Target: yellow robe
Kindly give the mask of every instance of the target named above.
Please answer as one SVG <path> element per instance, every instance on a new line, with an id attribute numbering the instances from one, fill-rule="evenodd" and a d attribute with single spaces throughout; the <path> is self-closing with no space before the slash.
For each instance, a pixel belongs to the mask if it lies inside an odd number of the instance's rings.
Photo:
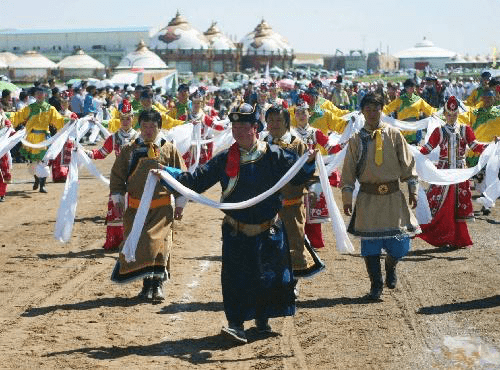
<path id="1" fill-rule="evenodd" d="M 26 140 L 31 143 L 36 144 L 45 140 L 50 136 L 49 125 L 53 125 L 58 130 L 62 128 L 68 119 L 63 116 L 52 106 L 46 102 L 38 103 L 36 102 L 25 107 L 20 111 L 7 113 L 8 116 L 14 127 L 17 127 L 24 124 L 26 128 Z M 23 154 L 34 160 L 41 160 L 46 150 L 44 149 L 36 149 L 28 147 L 23 147 Z"/>

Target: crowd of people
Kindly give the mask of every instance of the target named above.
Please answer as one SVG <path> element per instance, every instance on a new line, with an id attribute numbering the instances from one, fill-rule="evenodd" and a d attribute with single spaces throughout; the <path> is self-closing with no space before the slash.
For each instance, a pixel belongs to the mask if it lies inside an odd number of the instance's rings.
<path id="1" fill-rule="evenodd" d="M 481 75 L 481 84 L 473 89 L 429 76 L 421 83 L 409 78 L 401 84 L 383 82 L 346 84 L 340 76 L 330 83 L 315 78 L 305 86 L 298 81 L 288 91 L 280 88 L 280 81 L 250 81 L 242 88 L 228 91 L 211 86 L 179 84 L 176 96 L 167 96 L 161 88 L 141 85 L 99 88 L 82 82 L 79 86 L 57 87 L 52 79 L 47 86 L 37 84 L 13 99 L 9 91 L 2 91 L 0 110 L 0 134 L 7 136 L 22 128 L 26 129 L 26 141 L 34 145 L 20 144 L 0 159 L 0 200 L 5 201 L 7 184 L 12 180 L 10 161 L 31 163 L 34 177 L 33 190 L 46 191 L 49 164 L 54 181 L 65 181 L 72 150 L 80 144 L 70 138 L 57 158 L 48 163 L 43 161 L 46 148 L 35 147 L 72 121 L 86 117 L 100 121 L 111 133 L 99 149 L 84 150 L 91 159 L 103 159 L 113 152 L 116 158 L 111 171 L 105 249 L 121 251 L 133 228 L 148 174 L 151 170 L 166 171 L 182 185 L 200 194 L 219 182 L 222 188 L 221 201 L 231 203 L 249 202 L 272 187 L 302 158 L 301 166 L 281 190 L 246 208 L 224 209 L 222 228 L 222 289 L 225 315 L 229 323 L 222 332 L 239 343 L 247 343 L 243 322 L 254 319 L 258 330 L 264 333 L 272 331 L 269 318 L 294 314 L 299 278 L 313 276 L 325 268 L 317 252 L 325 247 L 320 223 L 329 217 L 315 218 L 327 209 L 324 192 L 315 190 L 319 182 L 314 160 L 317 153 L 334 155 L 345 152 L 342 170 L 329 173 L 329 186 L 341 188 L 344 214 L 352 217 L 347 231 L 361 238 L 361 251 L 371 283 L 368 299 L 376 301 L 381 298 L 384 285 L 393 290 L 397 283 L 396 264 L 410 251 L 412 238 L 418 236 L 432 245 L 461 248 L 473 245 L 464 220 L 474 217 L 469 180 L 455 184 L 429 186 L 427 196 L 432 216 L 430 223 L 419 225 L 411 210 L 417 206 L 418 177 L 411 144 L 424 155 L 439 147 L 438 169 L 475 167 L 480 155 L 500 134 L 500 83 L 486 72 Z M 130 259 L 120 252 L 111 280 L 121 283 L 144 279 L 140 299 L 159 301 L 164 300 L 163 283 L 170 278 L 173 221 L 182 219 L 186 198 L 168 182 L 155 188 L 145 224 L 140 233 L 134 258 Z M 427 117 L 440 117 L 444 122 L 425 139 L 425 129 L 401 130 L 384 123 L 383 114 L 411 125 Z M 203 142 L 182 153 L 165 133 L 187 124 L 192 124 L 193 138 Z M 234 143 L 228 148 L 216 153 L 212 139 L 225 130 L 231 130 Z M 332 140 L 332 136 L 340 137 L 362 115 L 365 126 L 343 141 Z M 475 176 L 475 188 L 481 193 L 484 171 Z M 387 254 L 383 279 L 380 258 L 384 249 Z M 399 186 L 403 181 L 408 184 L 408 200 Z M 356 182 L 361 185 L 355 197 Z"/>

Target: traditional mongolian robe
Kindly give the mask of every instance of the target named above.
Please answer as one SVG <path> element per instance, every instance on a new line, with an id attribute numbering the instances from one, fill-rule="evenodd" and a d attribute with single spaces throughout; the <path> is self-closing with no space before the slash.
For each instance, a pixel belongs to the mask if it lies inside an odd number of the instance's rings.
<path id="1" fill-rule="evenodd" d="M 0 197 L 4 197 L 6 193 L 7 188 L 7 184 L 11 182 L 11 176 L 12 160 L 10 152 L 8 152 L 0 158 Z M 3 112 L 0 112 L 0 130 L 7 135 L 6 131 L 11 125 Z"/>
<path id="2" fill-rule="evenodd" d="M 324 266 L 311 251 L 306 248 L 305 241 L 306 209 L 305 211 L 304 196 L 307 192 L 305 184 L 293 185 L 289 183 L 282 188 L 280 192 L 282 196 L 282 204 L 283 208 L 279 211 L 279 216 L 283 223 L 287 234 L 294 277 L 309 276 L 322 269 Z M 263 139 L 271 145 L 277 145 L 282 148 L 301 156 L 308 150 L 307 145 L 297 137 L 288 132 L 280 139 L 273 139 L 270 133 Z"/>
<path id="3" fill-rule="evenodd" d="M 69 171 L 69 164 L 70 166 L 72 152 L 75 146 L 73 139 L 68 139 L 64 145 L 62 150 L 57 156 L 54 160 L 50 161 L 49 165 L 51 165 L 52 174 L 53 182 L 65 182 Z"/>
<path id="4" fill-rule="evenodd" d="M 313 127 L 318 129 L 326 135 L 333 131 L 338 133 L 342 133 L 347 125 L 347 121 L 342 118 L 331 111 L 322 107 L 321 105 L 316 104 L 315 110 L 311 110 L 311 115 L 309 119 L 309 124 Z M 291 126 L 295 128 L 297 125 L 295 117 L 295 107 L 290 107 L 291 122 Z"/>
<path id="5" fill-rule="evenodd" d="M 400 181 L 416 181 L 415 161 L 400 131 L 381 123 L 379 129 L 371 132 L 366 126 L 350 139 L 343 167 L 341 184 L 342 188 L 343 204 L 352 204 L 352 196 L 356 178 L 361 184 L 348 230 L 352 234 L 366 239 L 387 238 L 405 236 L 412 236 L 420 232 L 420 228 L 416 219 L 410 210 L 404 195 L 400 189 Z M 381 140 L 383 145 L 380 152 L 376 147 L 377 140 Z"/>
<path id="6" fill-rule="evenodd" d="M 50 137 L 49 125 L 53 125 L 58 130 L 64 126 L 66 120 L 70 120 L 63 116 L 52 106 L 48 103 L 44 101 L 43 103 L 36 102 L 29 105 L 22 109 L 21 111 L 9 113 L 11 121 L 14 127 L 18 127 L 20 125 L 25 125 L 27 135 L 26 140 L 31 143 L 36 144 L 42 142 Z M 26 158 L 32 161 L 41 161 L 45 155 L 46 149 L 36 149 L 28 147 L 23 147 L 20 152 Z"/>
<path id="7" fill-rule="evenodd" d="M 432 216 L 432 222 L 421 226 L 423 232 L 418 236 L 430 244 L 438 247 L 448 245 L 456 247 L 465 247 L 473 244 L 467 229 L 466 219 L 473 218 L 473 210 L 469 180 L 459 184 L 446 186 L 431 185 L 427 191 L 427 196 Z M 485 149 L 485 145 L 479 144 L 476 140 L 472 129 L 468 126 L 457 123 L 453 126 L 447 124 L 435 129 L 428 141 L 421 149 L 421 153 L 428 154 L 436 147 L 441 148 L 437 168 L 445 169 L 466 168 L 465 157 L 468 147 L 476 153 L 480 153 Z"/>
<path id="8" fill-rule="evenodd" d="M 467 112 L 459 116 L 459 121 L 471 126 L 476 139 L 480 142 L 489 142 L 494 141 L 496 136 L 500 136 L 500 108 L 496 106 L 492 106 L 487 108 L 481 108 Z M 479 156 L 478 152 L 472 150 L 467 153 L 466 161 L 469 167 L 475 166 L 478 162 Z"/>
<path id="9" fill-rule="evenodd" d="M 128 263 L 121 252 L 112 275 L 112 281 L 124 283 L 140 278 L 148 277 L 152 275 L 166 279 L 169 275 L 170 269 L 170 255 L 172 243 L 173 208 L 171 202 L 171 193 L 158 183 L 154 193 L 152 203 L 138 243 L 135 261 Z M 151 169 L 158 169 L 166 166 L 184 169 L 184 164 L 181 156 L 172 144 L 161 140 L 152 147 L 145 144 L 141 137 L 130 144 L 123 147 L 112 168 L 110 180 L 110 189 L 112 196 L 127 196 L 128 205 L 123 216 L 124 233 L 125 239 L 130 233 L 148 174 Z"/>
<path id="10" fill-rule="evenodd" d="M 342 149 L 340 145 L 331 146 L 328 142 L 329 140 L 327 136 L 319 129 L 312 127 L 309 124 L 305 127 L 295 127 L 295 131 L 297 135 L 306 145 L 310 149 L 319 149 L 322 154 L 333 154 L 338 152 Z M 314 249 L 321 249 L 325 246 L 322 234 L 321 225 L 320 223 L 305 223 L 305 232 Z M 339 187 L 340 183 L 340 174 L 338 170 L 334 170 L 329 177 L 329 181 L 331 186 Z"/>
<path id="11" fill-rule="evenodd" d="M 88 155 L 93 159 L 105 159 L 110 153 L 114 151 L 116 157 L 118 157 L 123 146 L 128 145 L 131 141 L 135 140 L 138 134 L 135 130 L 131 129 L 127 132 L 121 129 L 120 129 L 106 139 L 103 145 L 100 149 L 93 149 Z M 108 209 L 106 217 L 106 223 L 107 227 L 106 232 L 106 241 L 103 247 L 108 250 L 118 248 L 123 240 L 123 218 L 116 214 L 116 212 L 113 206 L 113 202 L 110 193 L 108 204 Z"/>
<path id="12" fill-rule="evenodd" d="M 387 115 L 392 115 L 396 118 L 403 121 L 412 122 L 417 121 L 426 116 L 430 116 L 438 110 L 431 106 L 423 99 L 419 95 L 413 94 L 409 97 L 407 93 L 404 93 L 384 107 L 383 113 Z M 422 138 L 422 130 L 416 131 L 402 131 L 403 134 L 408 143 L 413 144 L 417 144 Z"/>
<path id="13" fill-rule="evenodd" d="M 295 303 L 293 275 L 287 238 L 281 221 L 276 217 L 282 205 L 280 194 L 276 193 L 263 201 L 249 208 L 237 210 L 226 210 L 222 228 L 222 290 L 225 312 L 228 322 L 238 324 L 256 318 L 267 318 L 293 315 L 295 311 Z M 222 202 L 240 202 L 256 196 L 271 188 L 286 172 L 297 159 L 296 155 L 275 146 L 271 147 L 266 142 L 258 141 L 250 151 L 241 150 L 236 143 L 229 149 L 217 155 L 205 165 L 198 167 L 193 174 L 183 173 L 177 178 L 181 183 L 199 193 L 203 192 L 219 182 L 222 187 Z M 298 185 L 304 183 L 314 171 L 314 163 L 307 163 L 292 180 L 292 184 Z"/>

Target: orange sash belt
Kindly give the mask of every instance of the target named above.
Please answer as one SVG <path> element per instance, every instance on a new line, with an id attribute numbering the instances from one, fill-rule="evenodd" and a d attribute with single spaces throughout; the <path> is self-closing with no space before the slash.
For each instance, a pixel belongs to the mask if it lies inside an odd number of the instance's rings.
<path id="1" fill-rule="evenodd" d="M 291 206 L 294 205 L 302 203 L 303 199 L 303 196 L 299 196 L 299 197 L 287 199 L 283 199 L 282 202 L 283 207 Z"/>
<path id="2" fill-rule="evenodd" d="M 166 196 L 168 197 L 164 197 L 152 200 L 150 208 L 155 208 L 171 204 L 171 201 L 170 196 Z M 128 207 L 136 209 L 139 208 L 140 203 L 140 199 L 137 199 L 129 196 L 128 199 Z"/>

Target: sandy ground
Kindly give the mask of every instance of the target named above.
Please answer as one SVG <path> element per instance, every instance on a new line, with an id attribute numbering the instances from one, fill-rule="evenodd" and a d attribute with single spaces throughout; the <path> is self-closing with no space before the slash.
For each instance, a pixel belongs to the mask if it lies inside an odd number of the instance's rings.
<path id="1" fill-rule="evenodd" d="M 397 289 L 384 291 L 383 302 L 369 303 L 361 297 L 369 290 L 369 282 L 359 250 L 359 241 L 355 240 L 356 254 L 346 255 L 337 254 L 331 227 L 324 227 L 328 247 L 319 253 L 327 265 L 327 270 L 313 279 L 301 281 L 296 316 L 270 320 L 276 334 L 259 337 L 250 321 L 246 323 L 249 344 L 236 347 L 220 335 L 221 326 L 225 324 L 220 285 L 221 251 L 220 232 L 222 212 L 191 203 L 187 206 L 183 221 L 176 224 L 172 280 L 165 286 L 166 300 L 157 306 L 134 299 L 142 284 L 115 285 L 109 279 L 117 253 L 105 253 L 102 248 L 105 234 L 104 218 L 108 196 L 108 188 L 82 169 L 76 221 L 71 242 L 63 245 L 52 238 L 56 214 L 64 184 L 48 184 L 48 195 L 32 191 L 31 178 L 24 164 L 14 164 L 14 184 L 9 186 L 6 203 L 0 203 L 0 300 L 0 368 L 12 369 L 113 368 L 152 369 L 160 368 L 181 369 L 430 369 L 500 368 L 500 259 L 500 212 L 495 208 L 489 217 L 480 216 L 470 227 L 475 244 L 472 248 L 452 251 L 434 248 L 419 240 L 413 242 L 413 250 L 398 266 L 400 280 Z M 104 174 L 109 174 L 113 157 L 96 163 Z M 213 199 L 218 199 L 219 189 L 215 188 L 206 193 Z"/>

